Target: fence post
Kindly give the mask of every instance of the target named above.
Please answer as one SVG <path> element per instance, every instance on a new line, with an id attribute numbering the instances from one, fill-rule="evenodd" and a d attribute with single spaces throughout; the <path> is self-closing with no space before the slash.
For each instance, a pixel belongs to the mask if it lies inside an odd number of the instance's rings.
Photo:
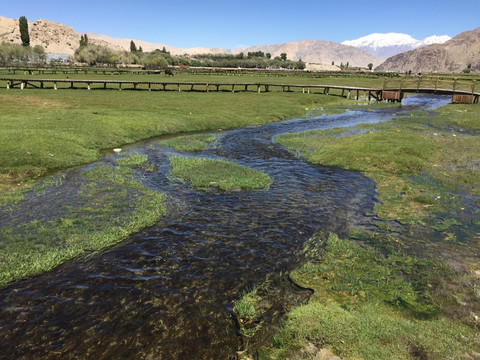
<path id="1" fill-rule="evenodd" d="M 476 80 L 472 80 L 472 94 L 476 93 L 475 92 L 476 82 Z"/>

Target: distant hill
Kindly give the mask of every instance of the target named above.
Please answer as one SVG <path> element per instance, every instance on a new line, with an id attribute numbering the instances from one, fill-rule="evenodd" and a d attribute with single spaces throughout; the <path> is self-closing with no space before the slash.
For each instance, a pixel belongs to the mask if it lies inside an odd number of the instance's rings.
<path id="1" fill-rule="evenodd" d="M 302 59 L 304 62 L 324 64 L 331 64 L 333 61 L 335 65 L 345 64 L 349 63 L 350 66 L 354 66 L 367 67 L 370 62 L 375 66 L 383 62 L 384 58 L 377 57 L 363 50 L 350 46 L 344 45 L 334 42 L 330 42 L 318 40 L 306 40 L 273 45 L 257 46 L 248 47 L 236 51 L 241 51 L 245 53 L 259 51 L 271 53 L 273 57 L 278 56 L 282 53 L 286 53 L 289 59 L 294 60 Z"/>
<path id="2" fill-rule="evenodd" d="M 189 55 L 209 53 L 216 54 L 232 54 L 262 51 L 265 53 L 270 53 L 273 57 L 278 56 L 282 53 L 286 53 L 290 60 L 302 60 L 309 63 L 330 64 L 333 62 L 337 65 L 349 63 L 350 66 L 360 66 L 367 67 L 369 63 L 377 65 L 384 61 L 384 58 L 377 57 L 363 50 L 333 42 L 329 42 L 318 40 L 311 40 L 291 42 L 272 45 L 252 46 L 239 49 L 204 48 L 200 47 L 187 49 L 177 48 L 163 44 L 157 43 L 151 43 L 139 40 L 133 40 L 138 48 L 140 45 L 144 51 L 150 51 L 163 48 L 175 55 L 189 54 Z M 131 39 L 125 39 L 113 38 L 105 35 L 92 33 L 87 33 L 89 38 L 101 40 L 121 47 L 126 50 L 130 50 L 130 43 Z"/>
<path id="3" fill-rule="evenodd" d="M 446 35 L 438 36 L 434 35 L 418 41 L 409 35 L 400 33 L 375 33 L 353 40 L 349 40 L 342 42 L 342 44 L 356 47 L 372 53 L 376 56 L 386 58 L 411 50 L 419 48 L 436 43 L 443 43 L 451 39 L 450 36 Z"/>
<path id="4" fill-rule="evenodd" d="M 272 54 L 272 57 L 278 56 L 282 53 L 287 53 L 288 59 L 295 60 L 301 59 L 306 62 L 331 65 L 333 63 L 337 65 L 349 63 L 350 66 L 361 66 L 365 67 L 370 63 L 378 65 L 385 59 L 374 56 L 363 50 L 337 43 L 318 40 L 312 40 L 292 42 L 272 45 L 255 46 L 238 49 L 204 48 L 200 47 L 188 49 L 178 48 L 164 44 L 147 42 L 133 39 L 137 47 L 141 46 L 144 51 L 150 51 L 163 48 L 175 55 L 209 53 L 237 54 L 241 52 L 245 53 L 259 51 Z M 81 34 L 75 32 L 73 28 L 56 22 L 41 19 L 34 22 L 28 21 L 31 45 L 41 45 L 48 53 L 72 55 L 79 44 Z M 0 16 L 0 41 L 16 43 L 21 43 L 18 21 Z M 91 33 L 87 33 L 90 42 L 96 44 L 107 46 L 116 50 L 130 50 L 130 39 L 113 38 L 106 35 Z"/>
<path id="5" fill-rule="evenodd" d="M 434 72 L 462 72 L 470 63 L 472 72 L 480 72 L 480 27 L 474 30 L 463 32 L 450 40 L 442 44 L 433 44 L 414 50 L 405 52 L 389 58 L 383 63 L 376 68 L 376 70 L 383 71 L 393 71 Z"/>

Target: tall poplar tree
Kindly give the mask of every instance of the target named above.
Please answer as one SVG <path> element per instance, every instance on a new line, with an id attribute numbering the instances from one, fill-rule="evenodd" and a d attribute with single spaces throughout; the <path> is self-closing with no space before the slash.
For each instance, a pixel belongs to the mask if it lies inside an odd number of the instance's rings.
<path id="1" fill-rule="evenodd" d="M 85 35 L 81 35 L 80 43 L 80 47 L 84 47 L 88 45 L 88 39 L 87 34 L 83 34 Z"/>
<path id="2" fill-rule="evenodd" d="M 130 45 L 130 51 L 134 53 L 137 52 L 137 49 L 135 44 L 133 40 L 131 40 Z"/>
<path id="3" fill-rule="evenodd" d="M 19 19 L 19 25 L 21 37 L 22 45 L 25 46 L 30 46 L 30 41 L 28 28 L 28 24 L 27 20 L 25 16 L 21 16 Z"/>

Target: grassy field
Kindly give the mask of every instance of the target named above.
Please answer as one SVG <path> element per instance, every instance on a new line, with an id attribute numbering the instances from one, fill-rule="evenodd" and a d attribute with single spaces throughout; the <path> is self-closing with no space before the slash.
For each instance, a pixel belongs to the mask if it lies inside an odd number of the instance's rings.
<path id="1" fill-rule="evenodd" d="M 479 332 L 480 272 L 478 231 L 462 241 L 456 239 L 453 227 L 479 227 L 478 217 L 472 216 L 469 223 L 461 220 L 465 205 L 462 199 L 470 197 L 476 202 L 474 206 L 478 215 L 480 188 L 480 138 L 479 105 L 446 105 L 434 116 L 423 113 L 415 113 L 389 122 L 279 136 L 275 140 L 307 158 L 309 162 L 362 172 L 376 182 L 378 202 L 375 207 L 375 215 L 388 224 L 393 221 L 404 224 L 403 230 L 398 228 L 394 230 L 387 225 L 376 232 L 368 234 L 358 229 L 352 229 L 350 240 L 342 240 L 333 234 L 327 239 L 317 239 L 304 255 L 308 262 L 290 275 L 294 282 L 315 291 L 309 303 L 292 311 L 281 329 L 270 343 L 260 349 L 260 359 L 308 359 L 323 354 L 355 359 L 434 359 L 478 357 L 480 346 Z M 425 228 L 431 228 L 442 234 L 443 241 L 434 245 L 421 238 Z M 260 301 L 253 296 L 244 295 L 241 300 L 250 299 L 253 307 Z M 356 245 L 355 240 L 361 240 L 363 245 Z M 409 255 L 415 249 L 416 257 Z"/>
<path id="2" fill-rule="evenodd" d="M 215 93 L 189 92 L 107 91 L 62 90 L 16 89 L 6 90 L 0 83 L 0 133 L 2 140 L 0 159 L 0 191 L 29 179 L 34 179 L 58 170 L 92 162 L 98 159 L 103 149 L 109 149 L 155 136 L 185 132 L 213 130 L 254 125 L 303 116 L 311 109 L 323 105 L 345 101 L 339 97 L 297 93 L 271 93 L 242 92 L 238 93 L 224 92 Z M 187 78 L 177 80 L 192 80 L 192 74 Z M 134 75 L 123 75 L 131 80 Z M 224 82 L 231 78 L 220 77 Z M 246 78 L 235 77 L 239 82 Z M 136 77 L 144 80 L 146 75 Z M 293 83 L 300 80 L 292 78 Z"/>

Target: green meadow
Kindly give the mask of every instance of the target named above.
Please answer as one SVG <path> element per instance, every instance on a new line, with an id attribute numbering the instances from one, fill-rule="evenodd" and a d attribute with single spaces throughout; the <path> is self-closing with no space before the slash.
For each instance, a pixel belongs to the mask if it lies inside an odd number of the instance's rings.
<path id="1" fill-rule="evenodd" d="M 343 98 L 336 96 L 322 96 L 297 92 L 283 93 L 279 97 L 277 92 L 264 93 L 223 91 L 219 92 L 159 91 L 108 90 L 62 89 L 55 91 L 51 89 L 5 89 L 6 82 L 0 82 L 0 133 L 2 140 L 0 158 L 0 191 L 30 181 L 59 170 L 93 162 L 101 157 L 102 151 L 156 136 L 196 131 L 207 131 L 260 124 L 304 116 L 312 109 L 328 104 L 345 102 Z M 239 82 L 266 80 L 247 76 L 209 76 L 210 81 Z M 318 83 L 318 79 L 284 77 L 267 80 L 296 82 L 306 81 Z M 203 76 L 186 75 L 178 74 L 174 81 L 202 81 Z M 147 80 L 150 75 L 117 75 L 114 79 Z M 156 75 L 156 79 L 163 79 L 163 75 Z M 55 74 L 56 78 L 68 76 Z M 98 79 L 106 76 L 96 75 Z"/>
<path id="2" fill-rule="evenodd" d="M 478 228 L 478 216 L 466 223 L 459 219 L 466 206 L 462 199 L 472 198 L 478 215 L 480 181 L 480 138 L 479 105 L 451 105 L 437 109 L 436 114 L 414 113 L 384 123 L 359 125 L 354 128 L 339 128 L 278 136 L 275 140 L 312 163 L 358 171 L 375 181 L 378 201 L 373 209 L 379 225 L 377 232 L 368 233 L 360 229 L 350 229 L 350 237 L 342 240 L 332 233 L 327 239 L 319 237 L 310 240 L 303 254 L 307 262 L 291 274 L 291 279 L 299 285 L 314 290 L 314 294 L 307 304 L 299 306 L 289 313 L 280 331 L 265 345 L 257 349 L 260 359 L 307 359 L 334 354 L 347 359 L 465 359 L 478 357 L 480 346 L 479 328 L 480 272 L 478 230 L 462 240 L 456 238 L 453 227 Z M 441 240 L 434 245 L 424 238 L 426 229 L 440 233 Z M 262 300 L 245 294 L 241 300 L 249 299 L 252 307 Z M 390 227 L 391 222 L 403 224 L 394 228 Z"/>
<path id="3" fill-rule="evenodd" d="M 203 158 L 192 158 L 175 156 L 170 158 L 171 174 L 175 176 L 188 181 L 197 189 L 207 189 L 214 187 L 224 190 L 245 189 L 263 189 L 268 187 L 274 181 L 268 175 L 253 169 L 233 163 L 229 161 Z"/>

